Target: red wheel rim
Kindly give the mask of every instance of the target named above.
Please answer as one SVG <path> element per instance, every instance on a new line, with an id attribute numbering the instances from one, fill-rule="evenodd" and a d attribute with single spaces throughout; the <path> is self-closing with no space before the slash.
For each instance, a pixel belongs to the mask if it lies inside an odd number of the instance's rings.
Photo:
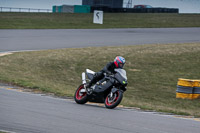
<path id="1" fill-rule="evenodd" d="M 83 84 L 82 86 L 80 86 L 76 93 L 76 99 L 80 100 L 85 96 L 86 96 L 87 93 L 85 92 L 81 94 L 83 95 L 80 95 L 80 90 L 84 88 Z"/>
<path id="2" fill-rule="evenodd" d="M 115 104 L 119 97 L 119 92 L 117 91 L 116 95 L 117 93 L 117 95 L 115 99 L 114 98 L 113 102 L 109 102 L 108 99 L 108 95 L 106 98 L 106 105 L 110 106 L 114 104 L 114 102 Z"/>

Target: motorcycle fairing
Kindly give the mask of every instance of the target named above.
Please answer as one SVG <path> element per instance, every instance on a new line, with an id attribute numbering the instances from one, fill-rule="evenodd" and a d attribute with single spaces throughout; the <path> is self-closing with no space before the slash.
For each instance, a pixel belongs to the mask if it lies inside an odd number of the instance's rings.
<path id="1" fill-rule="evenodd" d="M 93 79 L 95 72 L 89 69 L 86 69 L 86 74 L 89 80 L 90 78 L 90 80 Z"/>
<path id="2" fill-rule="evenodd" d="M 108 81 L 109 82 L 105 82 L 107 83 L 103 85 L 95 85 L 95 87 L 94 92 L 97 93 L 103 93 L 108 90 L 108 89 L 112 87 L 112 82 Z"/>
<path id="3" fill-rule="evenodd" d="M 126 71 L 122 69 L 116 69 L 114 70 L 118 73 L 115 74 L 115 78 L 121 85 L 126 86 L 127 86 L 127 82 Z"/>

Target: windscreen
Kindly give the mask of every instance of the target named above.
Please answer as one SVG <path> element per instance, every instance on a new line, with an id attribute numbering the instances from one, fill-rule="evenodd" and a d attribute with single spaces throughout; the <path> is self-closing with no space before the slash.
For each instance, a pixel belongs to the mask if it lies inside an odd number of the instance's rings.
<path id="1" fill-rule="evenodd" d="M 125 80 L 127 80 L 126 71 L 123 69 L 115 69 L 115 72 L 119 73 Z"/>

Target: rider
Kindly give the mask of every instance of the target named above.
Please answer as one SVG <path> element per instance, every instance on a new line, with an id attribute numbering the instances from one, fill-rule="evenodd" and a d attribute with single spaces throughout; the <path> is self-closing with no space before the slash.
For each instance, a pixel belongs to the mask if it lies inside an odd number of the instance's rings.
<path id="1" fill-rule="evenodd" d="M 114 73 L 114 69 L 117 68 L 121 68 L 121 69 L 123 68 L 125 63 L 125 59 L 121 56 L 117 56 L 114 60 L 113 62 L 109 62 L 100 72 L 95 73 L 93 78 L 86 87 L 86 88 L 90 88 L 92 85 L 93 84 L 94 84 L 98 81 L 102 79 L 104 77 L 104 73 L 110 74 Z"/>

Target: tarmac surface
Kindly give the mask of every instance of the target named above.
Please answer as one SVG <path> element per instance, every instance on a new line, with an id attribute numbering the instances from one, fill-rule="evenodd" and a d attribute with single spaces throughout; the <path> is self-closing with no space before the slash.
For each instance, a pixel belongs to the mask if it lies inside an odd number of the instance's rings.
<path id="1" fill-rule="evenodd" d="M 0 86 L 0 131 L 6 131 L 20 133 L 76 133 L 80 132 L 87 133 L 103 133 L 101 132 L 110 133 L 198 133 L 200 130 L 200 119 L 190 118 L 184 118 L 182 117 L 164 114 L 159 114 L 155 112 L 146 112 L 135 109 L 122 109 L 124 108 L 107 109 L 104 107 L 96 105 L 78 105 L 73 101 L 69 99 L 65 99 L 55 98 L 50 96 L 46 96 L 42 94 L 35 94 L 27 92 L 23 92 L 19 89 L 13 89 L 8 86 Z"/>
<path id="2" fill-rule="evenodd" d="M 30 29 L 20 30 L 0 30 L 0 52 L 10 51 L 33 50 L 49 49 L 72 48 L 90 47 L 103 46 L 112 46 L 127 45 L 150 44 L 156 44 L 177 43 L 200 42 L 200 28 L 136 28 L 132 29 L 55 29 L 39 30 L 35 29 L 31 30 Z"/>

